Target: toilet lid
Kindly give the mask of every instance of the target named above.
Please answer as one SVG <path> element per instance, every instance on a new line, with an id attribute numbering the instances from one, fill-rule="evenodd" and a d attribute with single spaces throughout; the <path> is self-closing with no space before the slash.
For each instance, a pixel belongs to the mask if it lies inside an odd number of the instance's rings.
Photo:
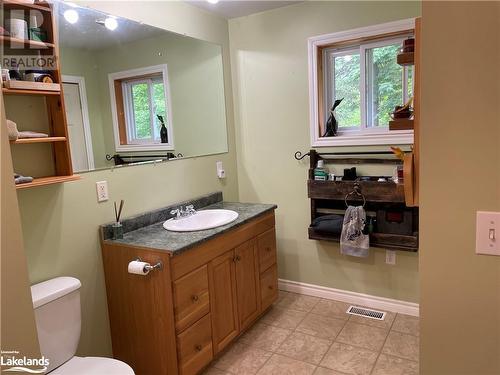
<path id="1" fill-rule="evenodd" d="M 132 368 L 125 363 L 115 359 L 100 357 L 76 357 L 76 356 L 51 372 L 50 375 L 125 375 L 134 375 Z"/>

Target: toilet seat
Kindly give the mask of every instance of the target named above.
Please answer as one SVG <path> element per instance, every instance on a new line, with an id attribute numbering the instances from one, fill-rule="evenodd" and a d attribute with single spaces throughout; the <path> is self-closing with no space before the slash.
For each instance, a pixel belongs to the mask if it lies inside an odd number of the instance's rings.
<path id="1" fill-rule="evenodd" d="M 100 357 L 79 357 L 75 356 L 56 369 L 50 372 L 50 375 L 134 375 L 134 372 L 130 366 L 123 362 L 115 359 Z"/>

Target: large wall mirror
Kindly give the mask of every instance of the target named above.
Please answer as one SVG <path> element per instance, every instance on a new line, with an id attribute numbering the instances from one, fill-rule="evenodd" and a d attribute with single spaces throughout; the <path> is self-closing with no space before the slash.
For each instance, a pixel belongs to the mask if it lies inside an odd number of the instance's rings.
<path id="1" fill-rule="evenodd" d="M 227 140 L 222 51 L 222 46 L 180 35 L 140 23 L 106 14 L 92 9 L 73 6 L 59 2 L 59 38 L 64 97 L 74 171 L 81 172 L 121 165 L 205 155 L 227 152 Z"/>

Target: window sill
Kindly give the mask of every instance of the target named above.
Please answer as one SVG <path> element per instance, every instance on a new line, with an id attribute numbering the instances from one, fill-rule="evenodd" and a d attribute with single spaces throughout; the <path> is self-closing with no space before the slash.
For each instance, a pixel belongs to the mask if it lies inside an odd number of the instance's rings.
<path id="1" fill-rule="evenodd" d="M 342 133 L 335 137 L 316 138 L 312 142 L 312 147 L 350 146 L 390 145 L 400 145 L 413 144 L 414 140 L 413 134 L 413 130 L 405 130 L 403 131 L 387 131 L 375 133 L 373 132 L 363 134 L 359 133 L 355 134 L 351 132 L 342 134 Z"/>
<path id="2" fill-rule="evenodd" d="M 122 145 L 118 145 L 114 148 L 116 148 L 116 152 L 122 152 L 145 151 L 171 151 L 175 150 L 174 144 L 170 144 L 166 143 L 168 144 L 136 144 Z"/>

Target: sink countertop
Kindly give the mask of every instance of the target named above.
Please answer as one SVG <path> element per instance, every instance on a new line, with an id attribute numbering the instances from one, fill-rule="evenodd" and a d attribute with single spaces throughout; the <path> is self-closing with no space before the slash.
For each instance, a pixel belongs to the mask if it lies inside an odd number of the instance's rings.
<path id="1" fill-rule="evenodd" d="M 271 211 L 278 207 L 273 204 L 262 204 L 248 203 L 219 202 L 203 207 L 199 210 L 212 209 L 226 209 L 236 211 L 239 215 L 237 219 L 230 223 L 216 228 L 205 230 L 190 232 L 177 232 L 169 231 L 163 228 L 163 221 L 158 222 L 129 232 L 125 233 L 123 239 L 114 240 L 108 239 L 104 241 L 109 243 L 124 244 L 134 246 L 143 247 L 170 252 L 173 255 L 177 255 L 190 248 L 212 239 L 221 234 L 242 225 L 255 218 Z"/>

